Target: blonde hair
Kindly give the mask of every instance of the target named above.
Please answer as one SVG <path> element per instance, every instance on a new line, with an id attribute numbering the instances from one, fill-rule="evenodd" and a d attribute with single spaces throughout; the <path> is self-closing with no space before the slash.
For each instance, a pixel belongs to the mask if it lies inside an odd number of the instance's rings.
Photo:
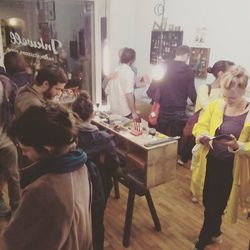
<path id="1" fill-rule="evenodd" d="M 233 66 L 228 72 L 224 73 L 221 79 L 221 86 L 225 88 L 226 89 L 231 89 L 236 88 L 245 89 L 247 86 L 249 77 L 245 69 L 241 66 Z"/>

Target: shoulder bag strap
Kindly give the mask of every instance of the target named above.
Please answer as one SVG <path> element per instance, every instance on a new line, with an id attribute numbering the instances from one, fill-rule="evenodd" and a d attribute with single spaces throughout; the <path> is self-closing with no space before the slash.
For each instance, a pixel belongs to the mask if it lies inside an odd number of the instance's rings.
<path id="1" fill-rule="evenodd" d="M 208 96 L 210 96 L 211 92 L 211 84 L 207 84 L 208 88 Z"/>

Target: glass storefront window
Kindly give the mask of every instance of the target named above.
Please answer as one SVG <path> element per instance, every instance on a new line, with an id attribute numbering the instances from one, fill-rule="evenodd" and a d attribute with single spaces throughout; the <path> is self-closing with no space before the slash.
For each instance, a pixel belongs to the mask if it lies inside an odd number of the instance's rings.
<path id="1" fill-rule="evenodd" d="M 74 0 L 69 1 L 61 0 L 28 0 L 24 1 L 0 0 L 0 10 L 2 45 L 3 52 L 15 51 L 23 55 L 26 61 L 29 65 L 30 72 L 35 75 L 36 73 L 43 65 L 50 64 L 51 62 L 59 64 L 67 73 L 69 80 L 68 87 L 74 87 L 78 86 L 82 89 L 86 90 L 93 96 L 93 88 L 92 84 L 93 80 L 94 64 L 93 42 L 94 38 L 94 4 L 92 1 Z"/>

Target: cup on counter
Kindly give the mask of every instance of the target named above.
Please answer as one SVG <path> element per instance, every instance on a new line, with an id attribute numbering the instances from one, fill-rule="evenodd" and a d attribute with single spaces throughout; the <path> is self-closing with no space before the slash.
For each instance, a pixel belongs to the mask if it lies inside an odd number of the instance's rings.
<path id="1" fill-rule="evenodd" d="M 156 134 L 156 129 L 154 128 L 149 128 L 148 133 L 150 135 L 155 136 Z"/>

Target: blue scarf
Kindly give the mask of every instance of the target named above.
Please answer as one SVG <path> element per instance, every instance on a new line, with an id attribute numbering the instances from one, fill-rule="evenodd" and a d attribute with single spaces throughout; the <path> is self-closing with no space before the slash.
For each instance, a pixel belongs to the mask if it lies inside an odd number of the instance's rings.
<path id="1" fill-rule="evenodd" d="M 30 168 L 26 169 L 22 171 L 21 182 L 21 187 L 23 188 L 30 184 L 36 180 L 40 177 L 46 174 L 62 174 L 71 172 L 75 171 L 84 166 L 84 165 L 87 161 L 87 156 L 85 152 L 81 149 L 79 149 L 79 148 L 61 155 L 57 155 L 47 159 L 39 161 L 39 162 L 35 164 Z"/>

